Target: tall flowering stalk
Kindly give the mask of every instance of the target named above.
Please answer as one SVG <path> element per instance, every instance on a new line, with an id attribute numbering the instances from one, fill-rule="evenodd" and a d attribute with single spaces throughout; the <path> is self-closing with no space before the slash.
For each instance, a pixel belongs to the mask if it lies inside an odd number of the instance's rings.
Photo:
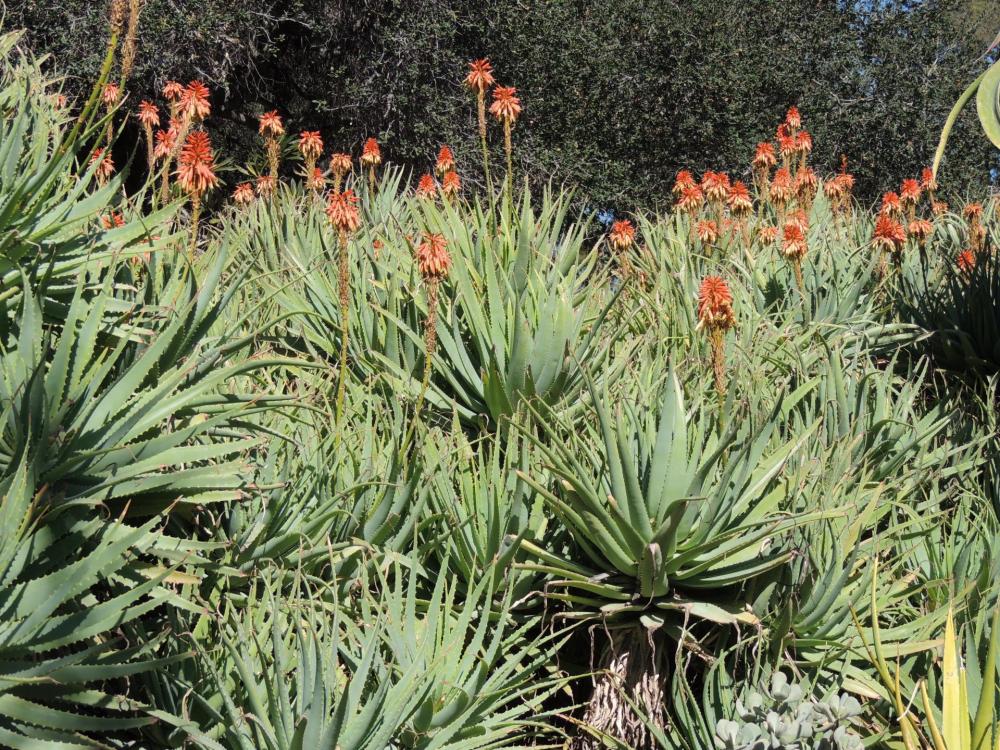
<path id="1" fill-rule="evenodd" d="M 199 130 L 189 134 L 181 150 L 176 176 L 179 185 L 190 197 L 192 205 L 191 224 L 191 239 L 190 254 L 192 261 L 197 245 L 198 229 L 203 195 L 209 190 L 217 185 L 219 181 L 214 171 L 214 155 L 208 134 Z"/>
<path id="2" fill-rule="evenodd" d="M 193 79 L 185 88 L 174 82 L 170 82 L 165 86 L 164 94 L 171 103 L 171 128 L 175 130 L 174 149 L 165 161 L 161 187 L 161 202 L 166 203 L 169 198 L 169 179 L 172 162 L 178 155 L 179 150 L 183 147 L 192 128 L 204 121 L 211 114 L 210 93 L 209 88 L 199 81 Z"/>
<path id="3" fill-rule="evenodd" d="M 418 269 L 427 287 L 428 301 L 428 312 L 425 327 L 425 358 L 421 389 L 415 409 L 414 422 L 420 413 L 427 389 L 433 367 L 433 358 L 436 348 L 436 325 L 440 282 L 447 277 L 451 264 L 451 259 L 447 249 L 447 241 L 443 235 L 424 232 L 422 241 L 415 250 L 415 257 Z"/>
<path id="4" fill-rule="evenodd" d="M 507 162 L 507 185 L 511 195 L 513 194 L 512 140 L 512 129 L 522 110 L 520 100 L 517 96 L 516 88 L 510 87 L 497 86 L 493 92 L 493 101 L 489 110 L 504 127 L 504 139 Z"/>
<path id="5" fill-rule="evenodd" d="M 873 235 L 872 245 L 875 250 L 880 252 L 879 274 L 884 276 L 885 268 L 885 260 L 887 256 L 891 257 L 898 268 L 906 241 L 906 229 L 887 212 L 883 212 L 877 217 Z"/>
<path id="6" fill-rule="evenodd" d="M 981 203 L 968 203 L 963 210 L 963 216 L 969 223 L 969 235 L 970 247 L 974 253 L 978 254 L 984 250 L 987 231 L 982 223 L 983 207 Z"/>
<path id="7" fill-rule="evenodd" d="M 305 165 L 304 170 L 307 181 L 311 184 L 315 184 L 315 178 L 314 173 L 316 169 L 316 163 L 321 156 L 323 151 L 323 142 L 319 131 L 303 131 L 300 135 L 298 141 L 298 148 L 303 157 Z"/>
<path id="8" fill-rule="evenodd" d="M 782 247 L 782 252 L 792 265 L 797 286 L 804 299 L 806 294 L 802 270 L 802 261 L 806 254 L 808 249 L 806 237 L 807 228 L 799 218 L 793 218 L 786 222 L 783 228 Z"/>
<path id="9" fill-rule="evenodd" d="M 486 95 L 489 89 L 495 82 L 492 72 L 492 67 L 487 57 L 469 63 L 469 72 L 465 79 L 465 85 L 476 94 L 477 102 L 478 127 L 483 160 L 484 170 L 488 190 L 491 196 L 493 192 L 492 182 L 489 167 L 489 161 L 487 141 L 486 112 Z"/>
<path id="10" fill-rule="evenodd" d="M 634 243 L 636 231 L 630 220 L 625 219 L 614 221 L 609 236 L 609 243 L 616 255 L 618 261 L 620 278 L 624 281 L 632 277 L 632 269 L 629 252 Z"/>
<path id="11" fill-rule="evenodd" d="M 429 173 L 424 173 L 419 180 L 415 192 L 416 196 L 422 198 L 434 198 L 437 193 L 437 186 L 433 176 Z"/>
<path id="12" fill-rule="evenodd" d="M 712 365 L 715 387 L 720 403 L 720 423 L 721 421 L 721 407 L 725 400 L 726 394 L 725 359 L 724 338 L 726 332 L 736 326 L 732 303 L 732 295 L 726 281 L 720 277 L 711 275 L 704 278 L 699 288 L 697 312 L 698 322 L 697 329 L 707 331 L 712 349 Z"/>
<path id="13" fill-rule="evenodd" d="M 762 142 L 757 145 L 752 163 L 753 177 L 758 196 L 763 200 L 767 198 L 772 168 L 776 168 L 777 160 L 773 144 L 769 142 Z"/>
<path id="14" fill-rule="evenodd" d="M 369 190 L 371 195 L 374 196 L 376 185 L 376 169 L 382 162 L 382 157 L 380 147 L 376 139 L 372 137 L 367 139 L 363 147 L 360 161 L 363 167 L 367 167 L 369 171 Z"/>
<path id="15" fill-rule="evenodd" d="M 121 91 L 119 85 L 115 83 L 107 83 L 103 89 L 101 97 L 107 111 L 108 119 L 105 129 L 105 139 L 107 143 L 107 147 L 110 148 L 112 144 L 113 111 L 119 102 L 121 97 Z"/>
<path id="16" fill-rule="evenodd" d="M 345 153 L 336 153 L 332 155 L 330 162 L 330 168 L 334 181 L 334 192 L 337 193 L 341 192 L 346 175 L 350 173 L 353 168 L 353 164 L 351 156 Z"/>
<path id="17" fill-rule="evenodd" d="M 93 153 L 90 160 L 92 166 L 96 164 L 95 175 L 99 184 L 103 187 L 114 174 L 115 170 L 115 165 L 111 154 L 106 152 L 104 148 L 97 148 Z"/>
<path id="18" fill-rule="evenodd" d="M 149 172 L 152 173 L 156 158 L 155 153 L 154 128 L 159 128 L 160 124 L 159 110 L 155 105 L 148 101 L 142 101 L 139 106 L 138 119 L 142 126 L 147 146 L 147 164 Z"/>
<path id="19" fill-rule="evenodd" d="M 338 233 L 338 249 L 339 291 L 341 326 L 341 348 L 338 389 L 336 407 L 336 417 L 338 426 L 343 412 L 343 407 L 346 385 L 347 362 L 349 339 L 349 323 L 350 307 L 349 284 L 349 237 L 360 228 L 361 221 L 357 205 L 357 198 L 351 190 L 340 192 L 333 192 L 330 196 L 326 211 L 329 220 Z"/>
<path id="20" fill-rule="evenodd" d="M 443 176 L 441 186 L 441 193 L 449 205 L 454 205 L 458 198 L 461 187 L 460 179 L 458 173 L 454 171 L 448 171 Z"/>
<path id="21" fill-rule="evenodd" d="M 266 154 L 269 166 L 269 174 L 276 182 L 280 165 L 280 155 L 281 149 L 280 138 L 284 135 L 285 131 L 281 116 L 274 110 L 261 115 L 259 119 L 259 134 L 264 138 Z"/>
<path id="22" fill-rule="evenodd" d="M 141 0 L 128 0 L 129 11 L 125 42 L 123 48 L 121 79 L 124 86 L 127 81 L 133 68 L 136 56 L 139 15 L 141 10 Z"/>

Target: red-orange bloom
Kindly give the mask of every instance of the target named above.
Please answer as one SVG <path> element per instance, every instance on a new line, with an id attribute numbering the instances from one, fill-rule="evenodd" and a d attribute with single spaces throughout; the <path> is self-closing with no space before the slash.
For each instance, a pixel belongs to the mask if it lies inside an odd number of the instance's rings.
<path id="1" fill-rule="evenodd" d="M 306 178 L 306 186 L 311 189 L 320 190 L 324 188 L 326 184 L 326 178 L 322 170 L 318 167 L 314 167 L 311 173 L 308 174 Z"/>
<path id="2" fill-rule="evenodd" d="M 704 327 L 714 330 L 724 331 L 731 328 L 735 325 L 735 318 L 732 303 L 732 295 L 725 280 L 717 276 L 705 276 L 699 288 L 697 311 L 699 328 Z"/>
<path id="3" fill-rule="evenodd" d="M 778 226 L 768 225 L 760 228 L 759 235 L 761 242 L 765 244 L 773 244 L 778 239 L 779 233 Z"/>
<path id="4" fill-rule="evenodd" d="M 493 102 L 490 107 L 490 112 L 499 120 L 514 123 L 522 111 L 520 99 L 516 95 L 516 87 L 509 87 L 497 86 L 493 91 Z"/>
<path id="5" fill-rule="evenodd" d="M 798 196 L 804 200 L 808 200 L 814 197 L 819 188 L 819 183 L 818 178 L 814 170 L 809 167 L 805 167 L 798 170 L 795 177 L 795 189 Z"/>
<path id="6" fill-rule="evenodd" d="M 365 142 L 362 150 L 362 154 L 360 160 L 362 165 L 370 167 L 379 165 L 382 161 L 380 146 L 375 138 L 368 138 Z"/>
<path id="7" fill-rule="evenodd" d="M 773 168 L 777 163 L 774 147 L 772 143 L 768 142 L 762 142 L 757 145 L 752 164 L 754 168 L 760 170 Z"/>
<path id="8" fill-rule="evenodd" d="M 725 173 L 721 173 L 710 171 L 706 171 L 702 177 L 701 188 L 708 200 L 718 202 L 722 202 L 727 199 L 730 187 L 730 178 Z"/>
<path id="9" fill-rule="evenodd" d="M 800 221 L 794 219 L 789 221 L 784 225 L 782 243 L 782 252 L 787 258 L 795 260 L 801 260 L 806 254 L 808 250 L 808 245 L 806 240 L 805 233 Z"/>
<path id="10" fill-rule="evenodd" d="M 181 150 L 176 175 L 179 183 L 184 190 L 190 193 L 201 194 L 216 186 L 219 182 L 214 172 L 214 155 L 208 134 L 203 131 L 194 131 L 188 135 Z"/>
<path id="11" fill-rule="evenodd" d="M 166 99 L 171 102 L 179 102 L 183 97 L 185 89 L 183 85 L 176 81 L 168 81 L 163 90 L 163 94 Z"/>
<path id="12" fill-rule="evenodd" d="M 209 100 L 210 92 L 207 86 L 199 81 L 195 80 L 189 83 L 182 93 L 180 103 L 181 110 L 185 116 L 194 121 L 200 121 L 205 119 L 210 115 L 211 107 Z"/>
<path id="13" fill-rule="evenodd" d="M 101 216 L 101 221 L 102 227 L 106 230 L 123 227 L 125 225 L 125 221 L 121 213 L 113 211 L 108 215 Z"/>
<path id="14" fill-rule="evenodd" d="M 433 197 L 436 193 L 436 186 L 433 176 L 426 172 L 419 180 L 416 190 L 416 195 L 423 197 Z"/>
<path id="15" fill-rule="evenodd" d="M 771 201 L 780 204 L 784 204 L 791 200 L 793 196 L 793 183 L 790 171 L 786 167 L 776 170 L 769 189 Z"/>
<path id="16" fill-rule="evenodd" d="M 719 238 L 719 228 L 717 223 L 713 220 L 702 220 L 697 223 L 696 228 L 696 234 L 701 242 L 708 245 L 715 244 Z"/>
<path id="17" fill-rule="evenodd" d="M 745 217 L 753 210 L 753 202 L 749 190 L 745 184 L 740 181 L 735 181 L 730 188 L 728 196 L 728 203 L 730 210 L 735 217 Z"/>
<path id="18" fill-rule="evenodd" d="M 465 85 L 478 93 L 485 93 L 486 90 L 495 83 L 492 73 L 492 66 L 487 58 L 483 58 L 469 63 L 469 72 L 465 80 Z"/>
<path id="19" fill-rule="evenodd" d="M 796 136 L 796 149 L 800 155 L 805 155 L 811 153 L 813 149 L 813 140 L 811 136 L 808 132 L 803 130 Z"/>
<path id="20" fill-rule="evenodd" d="M 442 179 L 442 185 L 441 190 L 444 195 L 450 197 L 454 197 L 458 195 L 461 185 L 458 173 L 454 171 L 446 172 Z"/>
<path id="21" fill-rule="evenodd" d="M 246 205 L 252 202 L 255 197 L 253 186 L 250 182 L 244 182 L 239 184 L 238 184 L 233 193 L 233 199 L 236 204 L 241 205 Z"/>
<path id="22" fill-rule="evenodd" d="M 625 251 L 633 244 L 636 232 L 635 228 L 629 219 L 614 221 L 609 237 L 609 241 L 612 248 L 619 252 Z"/>
<path id="23" fill-rule="evenodd" d="M 342 177 L 352 171 L 352 159 L 350 155 L 345 153 L 336 153 L 332 155 L 330 162 L 330 168 L 336 177 Z"/>
<path id="24" fill-rule="evenodd" d="M 102 100 L 104 104 L 110 107 L 118 103 L 121 93 L 118 84 L 114 83 L 107 83 L 102 92 Z"/>
<path id="25" fill-rule="evenodd" d="M 677 208 L 685 212 L 692 214 L 696 213 L 701 208 L 704 203 L 704 195 L 700 187 L 696 184 L 693 184 L 683 190 L 676 204 Z"/>
<path id="26" fill-rule="evenodd" d="M 677 172 L 672 191 L 675 197 L 680 197 L 686 189 L 698 186 L 691 172 L 687 170 L 681 170 Z"/>
<path id="27" fill-rule="evenodd" d="M 963 216 L 968 220 L 978 220 L 982 217 L 983 211 L 983 206 L 979 203 L 968 203 L 963 209 Z"/>
<path id="28" fill-rule="evenodd" d="M 166 130 L 156 130 L 156 145 L 153 149 L 153 158 L 158 159 L 165 159 L 172 154 L 177 146 L 177 130 L 173 127 Z"/>
<path id="29" fill-rule="evenodd" d="M 416 249 L 416 259 L 419 272 L 426 280 L 438 280 L 444 278 L 450 269 L 451 261 L 447 248 L 447 241 L 443 235 L 424 232 L 422 241 Z"/>
<path id="30" fill-rule="evenodd" d="M 259 118 L 259 134 L 269 138 L 277 138 L 284 134 L 285 130 L 282 119 L 276 110 L 272 110 L 263 114 Z"/>
<path id="31" fill-rule="evenodd" d="M 884 194 L 882 200 L 881 213 L 891 217 L 900 215 L 902 211 L 902 205 L 900 197 L 897 193 L 891 191 Z"/>
<path id="32" fill-rule="evenodd" d="M 139 103 L 138 114 L 138 120 L 145 126 L 152 127 L 159 127 L 160 123 L 159 110 L 153 103 L 145 100 Z"/>
<path id="33" fill-rule="evenodd" d="M 96 165 L 95 174 L 98 178 L 102 182 L 110 178 L 115 173 L 115 165 L 110 152 L 106 156 L 104 148 L 96 148 L 90 159 L 90 165 Z"/>
<path id="34" fill-rule="evenodd" d="M 965 249 L 958 254 L 956 261 L 959 270 L 965 273 L 970 273 L 976 265 L 976 255 L 969 249 Z"/>
<path id="35" fill-rule="evenodd" d="M 910 222 L 908 229 L 910 235 L 912 236 L 921 244 L 925 243 L 929 237 L 933 234 L 934 226 L 931 222 L 925 219 L 917 219 Z"/>
<path id="36" fill-rule="evenodd" d="M 788 110 L 786 115 L 785 122 L 790 129 L 794 131 L 799 129 L 802 125 L 801 114 L 796 106 L 791 106 Z"/>
<path id="37" fill-rule="evenodd" d="M 324 145 L 319 131 L 303 131 L 300 135 L 297 143 L 300 153 L 307 159 L 311 159 L 314 161 L 322 155 Z"/>
<path id="38" fill-rule="evenodd" d="M 447 145 L 443 145 L 440 149 L 436 160 L 435 170 L 438 175 L 442 176 L 455 170 L 456 164 L 453 153 Z"/>
<path id="39" fill-rule="evenodd" d="M 930 191 L 936 191 L 938 186 L 933 172 L 931 168 L 923 168 L 921 175 L 921 184 L 923 189 Z"/>
<path id="40" fill-rule="evenodd" d="M 920 182 L 911 178 L 903 180 L 900 191 L 900 197 L 903 205 L 915 206 L 920 200 L 922 190 Z"/>
<path id="41" fill-rule="evenodd" d="M 873 247 L 893 254 L 901 252 L 906 240 L 906 231 L 900 223 L 894 220 L 888 215 L 883 213 L 877 217 L 873 238 Z"/>
<path id="42" fill-rule="evenodd" d="M 790 158 L 798 153 L 798 141 L 794 136 L 788 135 L 783 135 L 779 134 L 777 138 L 781 155 L 786 158 Z"/>
<path id="43" fill-rule="evenodd" d="M 332 193 L 329 198 L 326 213 L 333 226 L 339 230 L 347 232 L 353 232 L 359 230 L 361 223 L 360 214 L 357 207 L 357 199 L 352 190 Z"/>
<path id="44" fill-rule="evenodd" d="M 270 174 L 262 174 L 257 177 L 255 183 L 255 188 L 256 192 L 259 197 L 266 197 L 271 195 L 274 191 L 276 183 L 275 179 Z"/>

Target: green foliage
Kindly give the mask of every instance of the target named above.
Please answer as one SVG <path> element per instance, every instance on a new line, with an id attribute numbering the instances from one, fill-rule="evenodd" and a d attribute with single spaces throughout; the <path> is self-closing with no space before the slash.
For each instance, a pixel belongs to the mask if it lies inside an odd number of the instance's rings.
<path id="1" fill-rule="evenodd" d="M 784 672 L 775 672 L 769 692 L 749 692 L 744 702 L 736 702 L 738 720 L 720 720 L 716 729 L 716 746 L 721 749 L 736 750 L 766 750 L 770 748 L 782 748 L 786 750 L 860 750 L 864 746 L 860 736 L 853 731 L 852 720 L 861 715 L 861 706 L 855 698 L 842 694 L 823 700 L 810 699 L 801 685 L 789 682 Z"/>

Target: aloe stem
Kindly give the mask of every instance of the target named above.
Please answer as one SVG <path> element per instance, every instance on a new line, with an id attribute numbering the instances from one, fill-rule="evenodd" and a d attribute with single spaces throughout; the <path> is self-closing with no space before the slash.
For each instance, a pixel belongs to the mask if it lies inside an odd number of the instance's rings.
<path id="1" fill-rule="evenodd" d="M 345 395 L 347 371 L 347 357 L 349 338 L 349 303 L 348 238 L 346 230 L 341 229 L 339 235 L 339 287 L 341 330 L 341 348 L 339 370 L 339 378 L 336 407 L 336 422 L 339 427 L 341 420 Z"/>

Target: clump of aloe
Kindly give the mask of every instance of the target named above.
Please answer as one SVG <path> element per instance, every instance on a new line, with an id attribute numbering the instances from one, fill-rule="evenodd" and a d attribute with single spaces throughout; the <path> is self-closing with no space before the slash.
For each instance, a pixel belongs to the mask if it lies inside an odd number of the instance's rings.
<path id="1" fill-rule="evenodd" d="M 746 703 L 736 700 L 736 720 L 721 719 L 716 725 L 715 746 L 721 750 L 863 750 L 861 737 L 852 730 L 852 720 L 861 714 L 861 704 L 853 697 L 841 694 L 820 700 L 812 697 L 798 684 L 790 683 L 783 672 L 775 672 L 770 691 L 761 692 L 753 691 L 746 697 Z"/>

